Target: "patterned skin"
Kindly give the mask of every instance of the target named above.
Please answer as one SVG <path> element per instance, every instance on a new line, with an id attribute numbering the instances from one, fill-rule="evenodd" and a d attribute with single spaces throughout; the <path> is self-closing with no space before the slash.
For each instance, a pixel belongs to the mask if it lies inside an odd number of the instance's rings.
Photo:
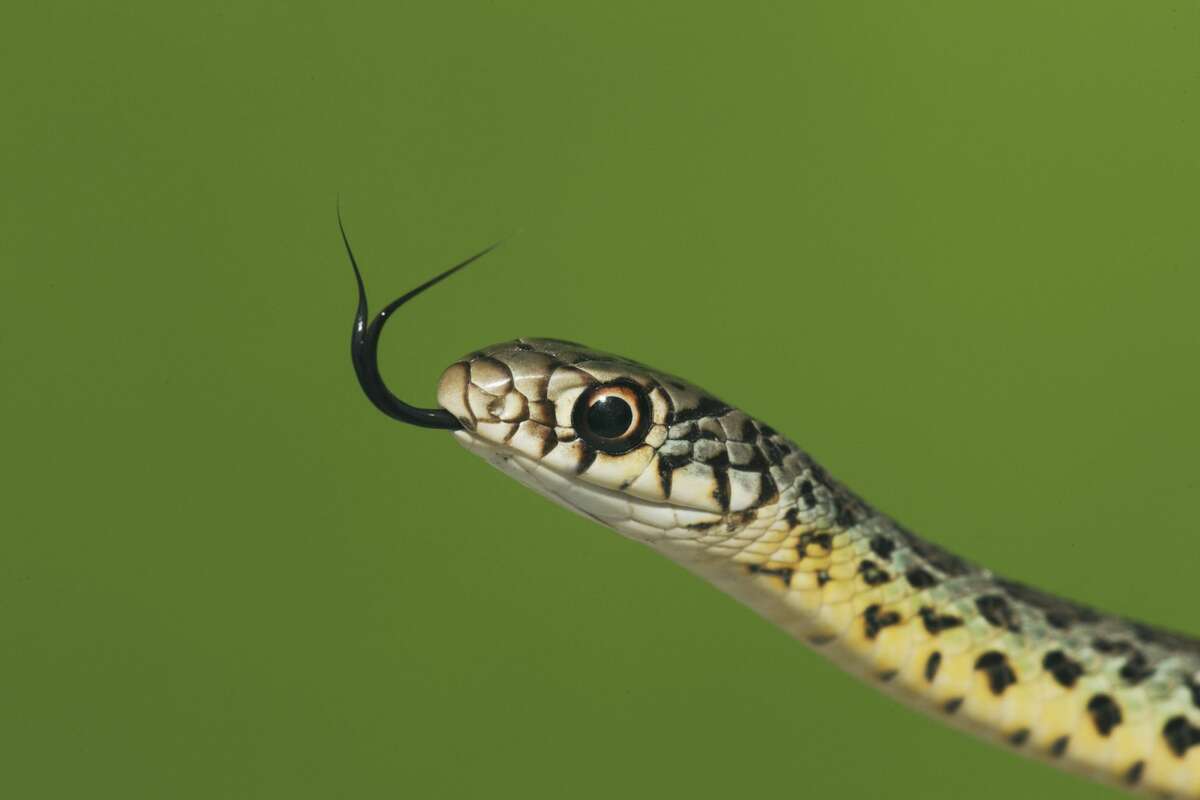
<path id="1" fill-rule="evenodd" d="M 459 441 L 500 469 L 551 499 L 663 553 L 702 576 L 856 674 L 923 710 L 1038 757 L 1124 787 L 1174 797 L 1200 798 L 1200 642 L 1098 612 L 995 576 L 915 536 L 859 499 L 777 431 L 676 377 L 562 340 L 523 339 L 480 350 L 448 368 L 439 382 L 438 403 L 460 421 Z"/>

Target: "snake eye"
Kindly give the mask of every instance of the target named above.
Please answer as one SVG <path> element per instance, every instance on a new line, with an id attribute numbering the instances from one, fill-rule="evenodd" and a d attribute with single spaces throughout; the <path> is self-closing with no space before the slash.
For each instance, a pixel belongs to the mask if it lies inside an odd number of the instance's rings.
<path id="1" fill-rule="evenodd" d="M 579 397 L 574 407 L 572 423 L 577 433 L 585 442 L 607 453 L 617 455 L 627 452 L 640 444 L 650 424 L 649 404 L 642 389 L 631 381 L 618 380 L 592 387 Z"/>

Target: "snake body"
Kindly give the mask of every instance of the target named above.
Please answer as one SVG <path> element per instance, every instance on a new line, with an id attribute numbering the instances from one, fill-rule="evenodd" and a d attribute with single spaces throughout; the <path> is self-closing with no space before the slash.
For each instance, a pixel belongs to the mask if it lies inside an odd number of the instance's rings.
<path id="1" fill-rule="evenodd" d="M 1021 751 L 1130 789 L 1200 799 L 1200 641 L 1106 614 L 1002 578 L 916 536 L 860 499 L 779 432 L 682 379 L 618 357 L 559 340 L 523 339 L 478 350 L 447 368 L 439 382 L 438 403 L 458 421 L 457 440 L 501 470 L 556 502 L 647 545 L 703 577 L 845 668 L 925 711 Z"/>

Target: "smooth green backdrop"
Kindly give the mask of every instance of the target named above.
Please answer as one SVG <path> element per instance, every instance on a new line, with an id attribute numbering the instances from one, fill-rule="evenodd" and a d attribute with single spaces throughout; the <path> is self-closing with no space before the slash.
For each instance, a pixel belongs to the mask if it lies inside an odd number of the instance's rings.
<path id="1" fill-rule="evenodd" d="M 1200 9 L 1195 2 L 1042 2 L 604 3 L 237 3 L 26 3 L 6 10 L 0 50 L 0 329 L 3 508 L 0 514 L 0 793 L 15 798 L 781 797 L 1100 798 L 1115 794 L 950 731 L 867 690 L 735 603 L 644 549 L 547 503 L 465 453 L 447 435 L 398 426 L 371 409 L 355 385 L 346 350 L 354 291 L 333 218 L 338 195 L 377 305 L 496 238 L 518 231 L 499 252 L 408 308 L 384 342 L 384 371 L 403 396 L 429 404 L 440 368 L 465 351 L 519 334 L 585 341 L 683 374 L 789 433 L 872 501 L 923 534 L 1008 574 L 1112 610 L 1198 634 L 1197 297 L 1200 278 Z"/>

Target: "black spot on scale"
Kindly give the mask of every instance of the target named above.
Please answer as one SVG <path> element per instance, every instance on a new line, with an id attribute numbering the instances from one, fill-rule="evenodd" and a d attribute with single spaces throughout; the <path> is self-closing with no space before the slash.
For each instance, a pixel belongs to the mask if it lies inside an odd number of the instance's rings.
<path id="1" fill-rule="evenodd" d="M 730 481 L 728 471 L 727 458 L 725 464 L 710 464 L 714 475 L 714 487 L 712 495 L 714 500 L 723 511 L 728 512 L 730 507 Z"/>
<path id="2" fill-rule="evenodd" d="M 960 697 L 956 697 L 948 700 L 943 704 L 943 708 L 946 713 L 950 713 L 952 714 L 958 711 L 963 702 L 964 698 Z"/>
<path id="3" fill-rule="evenodd" d="M 781 466 L 783 461 L 786 456 L 786 451 L 774 442 L 766 438 L 760 438 L 758 446 L 770 464 L 776 466 Z"/>
<path id="4" fill-rule="evenodd" d="M 1020 728 L 1008 736 L 1008 742 L 1014 746 L 1021 746 L 1026 743 L 1030 735 L 1030 730 L 1027 728 Z"/>
<path id="5" fill-rule="evenodd" d="M 1134 786 L 1141 782 L 1145 765 L 1144 761 L 1140 760 L 1132 765 L 1126 772 L 1123 779 L 1126 784 L 1130 786 Z"/>
<path id="6" fill-rule="evenodd" d="M 798 516 L 798 509 L 794 507 L 788 509 L 784 516 L 790 530 L 793 529 L 799 525 Z"/>
<path id="7" fill-rule="evenodd" d="M 855 508 L 850 505 L 841 505 L 838 509 L 835 519 L 835 524 L 844 529 L 848 529 L 857 525 L 860 520 L 860 512 Z"/>
<path id="8" fill-rule="evenodd" d="M 1190 691 L 1193 704 L 1197 709 L 1200 709 L 1200 683 L 1190 677 L 1185 677 L 1184 682 Z"/>
<path id="9" fill-rule="evenodd" d="M 1164 724 L 1163 735 L 1169 747 L 1176 756 L 1182 758 L 1192 746 L 1200 745 L 1200 728 L 1193 726 L 1184 716 L 1180 715 L 1171 718 Z"/>
<path id="10" fill-rule="evenodd" d="M 810 480 L 806 479 L 799 483 L 799 494 L 807 509 L 813 509 L 817 504 L 817 500 L 813 483 Z"/>
<path id="11" fill-rule="evenodd" d="M 906 579 L 911 586 L 916 589 L 922 589 L 929 588 L 937 584 L 937 580 L 928 572 L 920 567 L 916 567 L 909 570 L 906 574 Z"/>
<path id="12" fill-rule="evenodd" d="M 828 552 L 832 549 L 832 536 L 828 533 L 818 533 L 806 532 L 801 534 L 797 543 L 797 552 L 802 559 L 806 554 L 806 549 L 809 544 L 815 544 Z"/>
<path id="13" fill-rule="evenodd" d="M 576 475 L 582 474 L 593 464 L 596 458 L 596 450 L 584 443 L 580 442 L 582 449 L 580 459 L 575 468 Z M 626 486 L 621 487 L 626 489 Z"/>
<path id="14" fill-rule="evenodd" d="M 891 682 L 898 674 L 897 670 L 885 670 L 878 673 L 878 679 L 882 682 Z"/>
<path id="15" fill-rule="evenodd" d="M 1112 697 L 1106 694 L 1096 694 L 1089 701 L 1087 707 L 1097 731 L 1102 736 L 1107 737 L 1115 727 L 1121 723 L 1123 719 L 1122 713 L 1120 708 Z"/>
<path id="16" fill-rule="evenodd" d="M 1155 672 L 1154 668 L 1148 665 L 1145 655 L 1139 651 L 1134 651 L 1119 671 L 1120 677 L 1131 685 L 1137 685 L 1152 676 Z"/>
<path id="17" fill-rule="evenodd" d="M 975 661 L 975 669 L 984 672 L 988 679 L 990 688 L 993 694 L 1000 695 L 1011 685 L 1017 683 L 1017 678 L 1004 653 L 992 650 L 984 653 Z"/>
<path id="18" fill-rule="evenodd" d="M 1050 672 L 1058 683 L 1067 688 L 1072 688 L 1084 671 L 1081 664 L 1065 655 L 1061 650 L 1047 652 L 1042 661 L 1043 668 Z"/>
<path id="19" fill-rule="evenodd" d="M 898 612 L 893 611 L 881 612 L 880 604 L 873 604 L 865 609 L 863 614 L 864 624 L 864 632 L 868 639 L 874 639 L 883 628 L 898 624 L 901 618 Z"/>
<path id="20" fill-rule="evenodd" d="M 1127 653 L 1132 649 L 1132 645 L 1128 642 L 1121 640 L 1109 640 L 1097 637 L 1093 640 L 1092 644 L 1093 648 L 1099 652 L 1106 654 L 1114 654 Z"/>
<path id="21" fill-rule="evenodd" d="M 1059 630 L 1068 630 L 1071 626 L 1071 622 L 1069 618 L 1055 612 L 1045 612 L 1044 615 L 1048 625 Z"/>
<path id="22" fill-rule="evenodd" d="M 761 486 L 759 495 L 754 504 L 755 507 L 761 507 L 775 501 L 779 495 L 776 483 L 767 470 L 760 473 L 761 481 Z"/>
<path id="23" fill-rule="evenodd" d="M 939 670 L 942 660 L 942 656 L 940 651 L 934 651 L 928 656 L 924 670 L 924 675 L 927 682 L 933 682 Z"/>
<path id="24" fill-rule="evenodd" d="M 1066 752 L 1068 748 L 1070 739 L 1069 736 L 1060 736 L 1050 745 L 1050 754 L 1057 758 L 1061 758 Z"/>
<path id="25" fill-rule="evenodd" d="M 1020 628 L 1015 612 L 1003 596 L 996 594 L 989 594 L 978 597 L 975 602 L 977 609 L 992 626 L 1004 628 L 1012 632 L 1019 632 Z"/>
<path id="26" fill-rule="evenodd" d="M 752 574 L 757 574 L 768 575 L 780 578 L 784 581 L 785 585 L 790 585 L 794 572 L 793 568 L 787 567 L 768 567 L 757 564 L 748 564 L 748 571 Z"/>
<path id="27" fill-rule="evenodd" d="M 889 560 L 895 549 L 895 544 L 890 538 L 880 535 L 875 535 L 870 542 L 870 548 L 877 556 L 886 561 Z"/>
<path id="28" fill-rule="evenodd" d="M 925 606 L 919 610 L 919 614 L 927 631 L 931 634 L 936 635 L 942 631 L 962 625 L 963 623 L 962 618 L 951 615 L 938 615 L 931 607 Z"/>
<path id="29" fill-rule="evenodd" d="M 886 571 L 881 569 L 872 561 L 864 559 L 859 565 L 858 572 L 862 576 L 865 583 L 870 586 L 876 586 L 887 582 L 891 580 L 891 576 Z"/>
<path id="30" fill-rule="evenodd" d="M 818 586 L 823 586 L 830 581 L 830 576 L 828 571 L 824 570 L 818 570 L 816 574 L 818 583 Z"/>
<path id="31" fill-rule="evenodd" d="M 662 490 L 665 497 L 670 497 L 672 486 L 672 478 L 674 470 L 687 464 L 690 463 L 690 457 L 681 455 L 665 455 L 659 452 L 658 457 L 658 473 Z"/>

